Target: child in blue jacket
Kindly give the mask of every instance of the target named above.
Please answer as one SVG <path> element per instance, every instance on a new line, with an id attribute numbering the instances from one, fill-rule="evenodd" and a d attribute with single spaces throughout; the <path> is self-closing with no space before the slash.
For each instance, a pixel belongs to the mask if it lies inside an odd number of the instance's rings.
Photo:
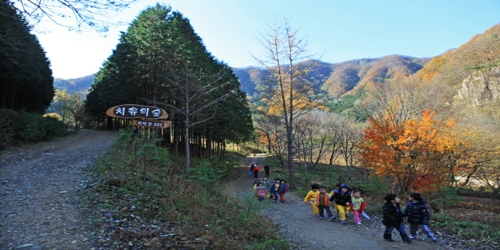
<path id="1" fill-rule="evenodd" d="M 270 195 L 270 199 L 273 199 L 276 203 L 278 200 L 279 191 L 281 186 L 281 180 L 278 178 L 276 178 L 271 184 L 269 190 Z"/>
<path id="2" fill-rule="evenodd" d="M 409 196 L 409 200 L 408 204 L 403 213 L 403 215 L 408 217 L 408 222 L 410 225 L 410 239 L 415 239 L 419 227 L 432 241 L 436 241 L 438 239 L 434 235 L 429 227 L 429 216 L 430 218 L 429 210 L 424 199 L 423 199 L 419 193 L 411 193 Z"/>

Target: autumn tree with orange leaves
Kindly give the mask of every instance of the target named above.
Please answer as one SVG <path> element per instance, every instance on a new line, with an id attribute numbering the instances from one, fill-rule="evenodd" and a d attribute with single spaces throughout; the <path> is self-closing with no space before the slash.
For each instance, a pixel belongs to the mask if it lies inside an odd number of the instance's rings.
<path id="1" fill-rule="evenodd" d="M 359 153 L 363 163 L 363 167 L 374 170 L 376 174 L 392 177 L 402 193 L 412 190 L 424 191 L 430 191 L 438 189 L 440 185 L 448 182 L 446 166 L 446 158 L 447 152 L 451 150 L 456 140 L 450 137 L 446 130 L 454 126 L 454 122 L 450 121 L 444 124 L 434 119 L 435 112 L 425 110 L 422 114 L 421 118 L 404 121 L 400 126 L 391 122 L 393 118 L 386 116 L 381 119 L 369 118 L 370 127 L 364 131 L 364 140 L 360 147 Z"/>

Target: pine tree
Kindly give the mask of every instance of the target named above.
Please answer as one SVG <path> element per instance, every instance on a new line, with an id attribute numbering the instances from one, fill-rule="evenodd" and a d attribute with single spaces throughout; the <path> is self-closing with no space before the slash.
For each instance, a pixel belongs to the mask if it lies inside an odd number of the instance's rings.
<path id="1" fill-rule="evenodd" d="M 17 15 L 15 9 L 9 1 L 1 0 L 0 5 L 0 91 L 0 107 L 9 109 L 20 110 L 31 112 L 43 113 L 50 104 L 54 95 L 53 80 L 50 64 L 36 36 L 30 34 L 30 29 L 26 22 L 21 16 Z"/>

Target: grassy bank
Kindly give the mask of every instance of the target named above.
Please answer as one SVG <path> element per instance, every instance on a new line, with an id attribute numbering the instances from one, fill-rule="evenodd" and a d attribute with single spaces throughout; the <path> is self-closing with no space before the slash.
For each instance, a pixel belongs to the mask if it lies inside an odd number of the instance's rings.
<path id="1" fill-rule="evenodd" d="M 172 157 L 166 149 L 159 148 L 143 138 L 137 140 L 137 151 L 131 152 L 128 146 L 129 133 L 122 131 L 111 150 L 102 157 L 90 172 L 91 183 L 82 200 L 93 214 L 93 222 L 98 229 L 97 235 L 100 246 L 112 249 L 132 249 L 136 248 L 165 249 L 173 248 L 188 249 L 288 249 L 288 243 L 274 234 L 274 226 L 256 214 L 259 208 L 252 205 L 252 198 L 242 204 L 222 193 L 225 183 L 233 178 L 234 167 L 239 165 L 239 157 L 234 155 L 223 161 L 214 158 L 209 161 L 192 159 L 192 168 L 186 172 L 183 159 Z"/>

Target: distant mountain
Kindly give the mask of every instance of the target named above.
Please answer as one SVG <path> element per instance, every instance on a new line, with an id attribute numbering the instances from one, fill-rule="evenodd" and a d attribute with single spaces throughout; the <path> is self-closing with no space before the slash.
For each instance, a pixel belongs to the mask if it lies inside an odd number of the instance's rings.
<path id="1" fill-rule="evenodd" d="M 395 78 L 406 76 L 413 74 L 422 68 L 431 58 L 417 58 L 406 56 L 396 55 L 392 55 L 381 58 L 360 59 L 334 64 L 318 61 L 314 62 L 318 64 L 307 76 L 308 80 L 314 83 L 320 83 L 317 85 L 330 93 L 334 98 L 339 98 L 345 95 L 355 95 L 358 91 L 376 84 L 387 82 Z M 241 89 L 246 92 L 252 97 L 255 93 L 255 86 L 264 79 L 269 72 L 265 69 L 254 67 L 248 67 L 240 69 L 233 69 L 241 84 Z"/>
<path id="2" fill-rule="evenodd" d="M 73 79 L 66 79 L 54 78 L 54 88 L 59 89 L 65 89 L 70 93 L 74 93 L 84 91 L 88 91 L 88 90 L 91 86 L 93 83 L 95 78 L 95 74 L 94 74 L 82 77 Z"/>
<path id="3" fill-rule="evenodd" d="M 357 91 L 372 85 L 385 82 L 400 76 L 407 76 L 414 73 L 422 68 L 430 59 L 426 58 L 417 58 L 406 56 L 392 55 L 381 58 L 359 59 L 334 64 L 318 61 L 310 61 L 317 64 L 312 71 L 308 73 L 307 77 L 309 81 L 329 92 L 333 97 L 338 98 L 344 95 L 355 95 Z M 242 91 L 246 92 L 249 96 L 253 96 L 256 92 L 256 86 L 268 77 L 269 72 L 263 68 L 255 67 L 248 67 L 244 68 L 233 68 L 233 71 L 240 81 Z M 66 79 L 54 78 L 54 87 L 59 89 L 66 88 L 71 93 L 88 90 L 94 82 L 95 74 L 73 79 Z"/>

